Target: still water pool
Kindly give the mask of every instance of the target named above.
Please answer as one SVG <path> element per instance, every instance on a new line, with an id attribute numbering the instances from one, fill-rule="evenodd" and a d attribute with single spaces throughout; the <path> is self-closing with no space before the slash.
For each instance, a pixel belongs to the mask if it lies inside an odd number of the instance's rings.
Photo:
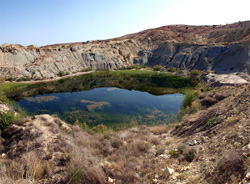
<path id="1" fill-rule="evenodd" d="M 102 123 L 109 126 L 122 126 L 125 124 L 131 124 L 135 123 L 142 124 L 149 124 L 170 123 L 181 108 L 184 97 L 184 95 L 179 93 L 175 94 L 169 94 L 157 96 L 149 93 L 135 90 L 130 90 L 113 87 L 100 87 L 102 88 L 97 88 L 86 91 L 74 92 L 54 93 L 34 96 L 32 97 L 27 97 L 17 103 L 29 112 L 36 114 L 46 113 L 51 114 L 56 114 L 68 123 L 73 123 L 78 120 L 81 123 L 86 122 L 91 127 L 95 126 Z"/>
<path id="2" fill-rule="evenodd" d="M 141 71 L 123 70 L 125 71 L 99 72 L 94 72 L 90 74 L 63 79 L 56 81 L 39 83 L 27 86 L 23 88 L 13 90 L 7 93 L 7 97 L 15 102 L 32 114 L 56 114 L 62 119 L 68 123 L 75 123 L 76 121 L 87 124 L 90 128 L 102 123 L 107 126 L 115 128 L 125 128 L 139 124 L 151 125 L 164 123 L 170 123 L 175 119 L 176 115 L 180 110 L 185 96 L 185 90 L 194 88 L 197 85 L 195 79 L 189 77 L 172 75 L 165 72 Z"/>

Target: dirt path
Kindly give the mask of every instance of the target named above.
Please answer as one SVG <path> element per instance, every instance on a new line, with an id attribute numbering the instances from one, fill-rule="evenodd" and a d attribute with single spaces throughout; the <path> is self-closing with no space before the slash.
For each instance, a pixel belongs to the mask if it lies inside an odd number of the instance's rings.
<path id="1" fill-rule="evenodd" d="M 77 76 L 88 74 L 93 72 L 94 71 L 89 71 L 87 72 L 81 72 L 74 74 L 72 74 L 60 77 L 52 78 L 54 79 L 39 80 L 33 81 L 35 80 L 27 81 L 21 81 L 17 83 L 20 83 L 34 84 L 41 83 L 45 83 L 50 82 L 57 81 L 61 79 L 64 79 Z"/>

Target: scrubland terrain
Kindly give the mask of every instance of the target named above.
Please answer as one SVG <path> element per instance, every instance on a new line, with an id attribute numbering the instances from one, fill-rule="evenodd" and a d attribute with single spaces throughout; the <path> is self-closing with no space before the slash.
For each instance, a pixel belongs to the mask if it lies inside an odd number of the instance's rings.
<path id="1" fill-rule="evenodd" d="M 166 71 L 175 72 L 179 75 L 183 75 L 189 71 L 194 74 L 204 71 L 197 81 L 201 83 L 205 80 L 205 85 L 199 85 L 193 90 L 187 93 L 184 102 L 185 106 L 180 113 L 179 121 L 168 125 L 146 126 L 139 126 L 135 123 L 133 128 L 129 128 L 117 131 L 112 130 L 101 124 L 91 129 L 83 124 L 77 123 L 71 125 L 64 122 L 55 115 L 42 114 L 31 117 L 23 117 L 22 112 L 13 107 L 4 96 L 9 89 L 0 90 L 0 109 L 1 113 L 0 124 L 1 135 L 0 148 L 0 183 L 7 184 L 46 183 L 71 184 L 84 183 L 95 184 L 113 183 L 118 184 L 141 183 L 197 184 L 224 183 L 237 183 L 246 184 L 250 182 L 250 87 L 248 83 L 250 67 L 250 21 L 224 25 L 200 26 L 174 25 L 151 29 L 117 38 L 80 43 L 68 43 L 37 47 L 33 45 L 25 47 L 17 44 L 13 45 L 7 44 L 0 46 L 0 70 L 1 78 L 11 81 L 55 79 L 67 75 L 106 69 L 112 70 L 145 66 L 153 67 L 158 71 Z M 9 88 L 21 87 L 28 85 L 23 83 L 7 83 Z"/>
<path id="2" fill-rule="evenodd" d="M 189 108 L 189 113 L 184 116 L 181 122 L 168 125 L 162 125 L 150 127 L 141 126 L 119 131 L 108 130 L 104 125 L 98 126 L 96 132 L 89 131 L 80 125 L 68 125 L 55 116 L 45 115 L 39 115 L 17 121 L 9 128 L 5 129 L 2 134 L 0 168 L 1 172 L 1 183 L 248 183 L 250 178 L 249 158 L 250 154 L 250 140 L 249 136 L 250 126 L 250 98 L 249 94 L 250 86 L 243 85 L 238 87 L 232 86 L 225 86 L 214 88 L 207 92 L 202 92 L 196 100 L 192 102 Z M 2 105 L 2 110 L 8 110 L 6 106 Z"/>

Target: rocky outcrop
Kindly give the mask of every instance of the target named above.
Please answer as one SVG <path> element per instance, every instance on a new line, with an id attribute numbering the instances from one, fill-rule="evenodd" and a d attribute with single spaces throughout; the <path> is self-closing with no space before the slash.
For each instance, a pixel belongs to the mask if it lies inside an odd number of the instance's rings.
<path id="1" fill-rule="evenodd" d="M 249 79 L 246 80 L 242 78 L 245 76 L 240 76 L 236 74 L 210 74 L 206 76 L 206 81 L 209 86 L 216 87 L 220 87 L 225 85 L 230 86 L 238 86 L 247 85 L 249 80 Z"/>
<path id="2" fill-rule="evenodd" d="M 32 78 L 52 78 L 56 77 L 59 71 L 74 73 L 89 67 L 93 70 L 104 69 L 118 69 L 124 66 L 137 64 L 154 65 L 161 65 L 165 67 L 173 67 L 190 70 L 194 69 L 205 70 L 214 70 L 221 73 L 242 72 L 250 73 L 250 21 L 221 26 L 190 26 L 182 25 L 166 26 L 154 29 L 151 29 L 137 33 L 128 35 L 118 38 L 108 40 L 79 43 L 61 44 L 51 45 L 38 48 L 34 45 L 26 46 L 5 44 L 0 47 L 0 74 L 5 77 L 21 77 L 28 76 Z"/>

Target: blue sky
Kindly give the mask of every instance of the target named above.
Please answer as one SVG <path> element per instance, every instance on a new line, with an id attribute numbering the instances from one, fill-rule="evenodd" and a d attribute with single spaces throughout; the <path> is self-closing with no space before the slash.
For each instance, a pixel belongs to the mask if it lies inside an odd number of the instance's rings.
<path id="1" fill-rule="evenodd" d="M 233 22 L 250 20 L 250 13 L 249 9 L 250 5 L 250 0 L 187 0 L 0 0 L 0 45 L 7 42 L 12 44 L 17 43 L 26 46 L 32 44 L 39 46 L 58 43 L 77 42 L 100 39 L 106 39 L 121 36 L 151 28 L 172 24 L 207 25 L 233 23 Z"/>

